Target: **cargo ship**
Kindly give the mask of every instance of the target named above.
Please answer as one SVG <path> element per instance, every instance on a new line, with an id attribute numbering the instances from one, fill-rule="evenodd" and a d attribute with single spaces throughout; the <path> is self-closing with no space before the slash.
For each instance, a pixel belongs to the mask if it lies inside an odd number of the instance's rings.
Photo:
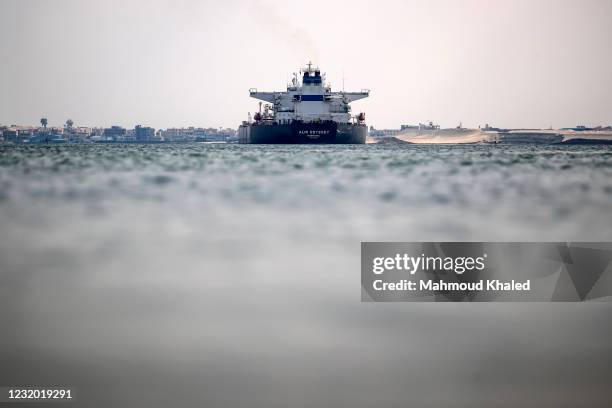
<path id="1" fill-rule="evenodd" d="M 363 89 L 358 92 L 332 92 L 331 87 L 325 83 L 325 77 L 318 68 L 309 63 L 299 73 L 295 73 L 285 92 L 260 92 L 256 89 L 249 89 L 250 97 L 260 100 L 259 110 L 240 125 L 238 129 L 239 144 L 365 144 L 368 131 L 364 112 L 352 117 L 350 103 L 369 96 L 369 90 Z"/>

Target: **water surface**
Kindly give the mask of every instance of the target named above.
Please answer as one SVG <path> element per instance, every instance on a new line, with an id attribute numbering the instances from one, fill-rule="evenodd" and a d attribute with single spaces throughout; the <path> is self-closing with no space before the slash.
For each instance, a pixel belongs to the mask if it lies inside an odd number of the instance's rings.
<path id="1" fill-rule="evenodd" d="M 576 304 L 360 304 L 360 241 L 494 240 L 507 241 L 612 241 L 612 148 L 604 146 L 464 145 L 263 146 L 194 144 L 190 145 L 66 145 L 46 146 L 0 145 L 0 322 L 3 328 L 0 351 L 0 384 L 64 384 L 77 386 L 82 406 L 232 406 L 291 407 L 509 406 L 610 405 L 611 308 L 608 303 Z"/>

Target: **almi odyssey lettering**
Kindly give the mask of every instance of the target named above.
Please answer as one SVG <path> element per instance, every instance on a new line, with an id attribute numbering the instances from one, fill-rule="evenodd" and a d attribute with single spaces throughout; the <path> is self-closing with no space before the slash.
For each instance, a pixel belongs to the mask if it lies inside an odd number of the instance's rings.
<path id="1" fill-rule="evenodd" d="M 329 134 L 329 130 L 299 130 L 299 134 L 304 135 L 320 135 Z"/>

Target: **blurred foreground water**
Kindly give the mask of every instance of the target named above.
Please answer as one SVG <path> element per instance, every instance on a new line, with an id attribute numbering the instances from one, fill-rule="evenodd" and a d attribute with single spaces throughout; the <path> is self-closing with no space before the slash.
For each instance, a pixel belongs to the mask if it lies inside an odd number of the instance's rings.
<path id="1" fill-rule="evenodd" d="M 360 241 L 612 241 L 612 148 L 604 146 L 365 145 L 361 146 L 264 146 L 195 144 L 191 145 L 112 145 L 0 146 L 0 385 L 66 385 L 78 389 L 78 406 L 333 407 L 478 406 L 611 406 L 612 307 L 609 303 L 555 304 L 377 304 L 360 302 Z"/>

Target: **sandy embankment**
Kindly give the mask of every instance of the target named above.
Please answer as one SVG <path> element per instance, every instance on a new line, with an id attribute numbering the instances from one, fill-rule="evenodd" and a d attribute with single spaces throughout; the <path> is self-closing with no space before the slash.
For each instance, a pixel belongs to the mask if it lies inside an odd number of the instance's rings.
<path id="1" fill-rule="evenodd" d="M 574 139 L 582 139 L 603 140 L 612 140 L 612 131 L 584 131 L 580 132 L 572 131 L 558 131 L 564 137 L 564 141 Z"/>
<path id="2" fill-rule="evenodd" d="M 440 130 L 409 130 L 403 133 L 393 136 L 395 140 L 418 144 L 451 144 L 476 143 L 490 140 L 490 136 L 478 129 L 442 129 Z M 379 143 L 381 139 L 368 137 L 365 143 Z"/>
<path id="3" fill-rule="evenodd" d="M 469 143 L 477 143 L 489 140 L 487 134 L 483 133 L 479 130 L 475 129 L 476 130 L 462 131 L 449 131 L 443 130 L 439 132 L 424 133 L 418 134 L 405 134 L 397 135 L 396 137 L 401 140 L 413 143 L 426 144 L 433 144 L 448 143 L 452 144 Z"/>
<path id="4" fill-rule="evenodd" d="M 562 136 L 564 141 L 575 139 L 608 140 L 612 140 L 612 131 L 574 131 L 543 129 L 515 130 L 507 132 L 499 132 L 483 131 L 479 129 L 442 129 L 433 131 L 410 131 L 394 136 L 395 139 L 411 143 L 422 144 L 460 144 L 499 141 L 499 136 L 510 138 L 514 137 L 527 138 L 533 138 L 535 143 L 539 139 L 555 135 Z M 379 143 L 379 139 L 368 137 L 366 143 Z"/>

